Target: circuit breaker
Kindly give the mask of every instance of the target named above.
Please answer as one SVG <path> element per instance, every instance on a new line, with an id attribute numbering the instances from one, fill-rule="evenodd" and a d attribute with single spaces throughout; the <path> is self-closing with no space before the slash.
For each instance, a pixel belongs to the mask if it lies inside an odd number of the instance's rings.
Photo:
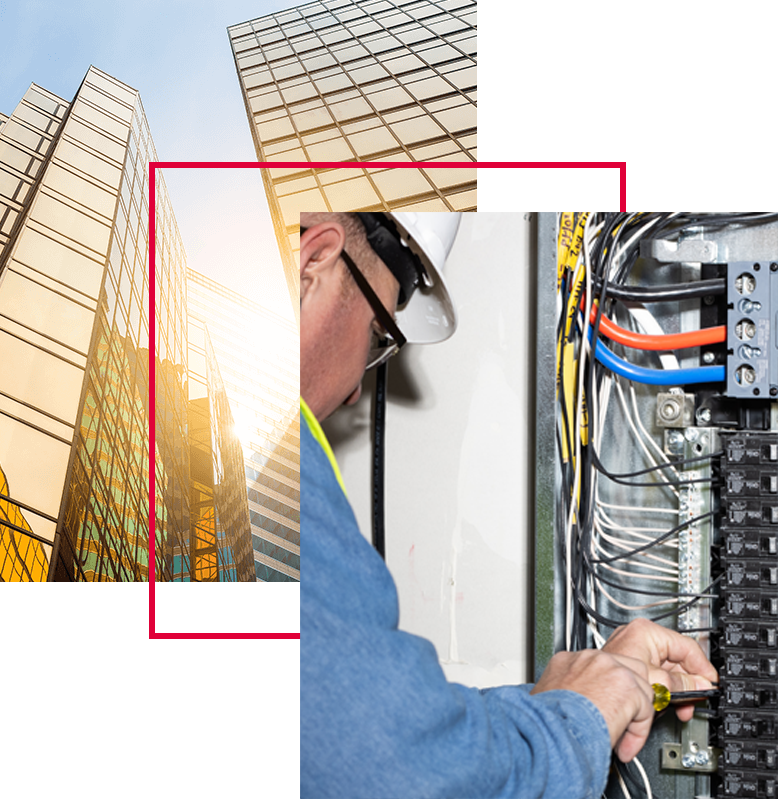
<path id="1" fill-rule="evenodd" d="M 615 627 L 641 615 L 697 639 L 720 673 L 719 695 L 697 706 L 692 721 L 682 725 L 671 712 L 658 717 L 636 764 L 614 764 L 607 796 L 741 797 L 778 798 L 778 214 L 608 213 L 539 214 L 538 241 L 535 665 L 539 673 L 555 650 L 600 646 Z"/>

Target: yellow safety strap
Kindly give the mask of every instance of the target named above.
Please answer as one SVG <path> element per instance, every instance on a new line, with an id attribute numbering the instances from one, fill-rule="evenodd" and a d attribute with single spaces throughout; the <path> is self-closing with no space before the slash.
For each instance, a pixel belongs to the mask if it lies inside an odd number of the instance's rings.
<path id="1" fill-rule="evenodd" d="M 319 422 L 301 396 L 300 401 L 301 412 L 305 419 L 314 437 L 323 449 L 329 460 L 339 484 L 345 495 L 346 491 L 342 477 L 332 449 Z"/>

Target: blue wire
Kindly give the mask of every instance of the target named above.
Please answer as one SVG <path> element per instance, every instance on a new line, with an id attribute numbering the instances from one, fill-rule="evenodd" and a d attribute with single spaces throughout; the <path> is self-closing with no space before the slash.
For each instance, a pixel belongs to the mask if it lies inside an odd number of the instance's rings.
<path id="1" fill-rule="evenodd" d="M 634 365 L 617 356 L 606 347 L 599 339 L 595 349 L 595 358 L 613 372 L 635 382 L 652 385 L 663 386 L 676 386 L 703 383 L 722 382 L 726 381 L 726 371 L 723 365 L 690 368 L 662 370 L 658 369 L 648 369 Z M 592 329 L 590 326 L 588 336 L 591 344 Z"/>

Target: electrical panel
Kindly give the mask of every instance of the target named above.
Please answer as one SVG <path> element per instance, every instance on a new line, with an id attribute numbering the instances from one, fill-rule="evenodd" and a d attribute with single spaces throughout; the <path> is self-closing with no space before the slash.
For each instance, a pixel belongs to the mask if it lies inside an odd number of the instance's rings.
<path id="1" fill-rule="evenodd" d="M 719 529 L 722 579 L 719 613 L 720 632 L 717 657 L 720 673 L 721 695 L 718 702 L 717 745 L 723 752 L 719 772 L 723 796 L 744 797 L 778 797 L 778 582 L 778 433 L 745 430 L 722 433 Z M 752 385 L 764 387 L 765 374 L 769 375 L 769 359 L 765 359 L 764 368 L 758 367 Z M 743 368 L 734 352 L 727 358 L 731 369 Z M 765 351 L 769 346 L 769 316 L 766 321 L 767 335 L 758 342 Z M 740 272 L 743 266 L 738 264 L 734 271 Z"/>
<path id="2" fill-rule="evenodd" d="M 647 617 L 696 639 L 719 671 L 719 694 L 696 706 L 693 720 L 682 725 L 671 711 L 658 716 L 637 764 L 614 764 L 607 791 L 608 797 L 778 797 L 778 214 L 607 214 L 603 213 L 539 214 L 538 239 L 536 642 L 536 670 L 540 672 L 554 650 L 601 646 L 615 627 L 637 617 Z"/>

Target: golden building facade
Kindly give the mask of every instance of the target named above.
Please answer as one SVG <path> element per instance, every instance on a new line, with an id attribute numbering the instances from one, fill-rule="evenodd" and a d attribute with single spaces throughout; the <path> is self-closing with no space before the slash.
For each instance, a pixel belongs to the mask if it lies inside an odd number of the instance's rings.
<path id="1" fill-rule="evenodd" d="M 258 159 L 264 162 L 474 162 L 476 158 L 476 1 L 470 0 L 319 0 L 230 27 L 228 31 Z M 476 210 L 476 168 L 395 169 L 383 167 L 323 169 L 298 166 L 263 169 L 263 177 L 293 305 L 299 308 L 299 215 L 300 211 Z"/>
<path id="2" fill-rule="evenodd" d="M 300 581 L 300 524 L 299 336 L 294 324 L 199 273 L 189 269 L 187 275 L 190 340 L 204 340 L 213 351 L 214 369 L 218 367 L 234 430 L 240 444 L 244 498 L 247 502 L 256 580 L 267 582 Z M 204 349 L 198 360 L 200 370 L 207 359 Z"/>
<path id="3" fill-rule="evenodd" d="M 33 84 L 11 115 L 0 118 L 0 575 L 3 580 L 134 581 L 149 579 L 149 351 L 148 164 L 157 158 L 138 92 L 93 66 L 71 102 Z M 185 253 L 163 181 L 159 175 L 156 186 L 156 357 L 155 364 L 156 580 L 198 580 L 198 560 L 191 557 L 189 416 Z M 227 440 L 220 442 L 220 451 L 229 449 Z"/>

